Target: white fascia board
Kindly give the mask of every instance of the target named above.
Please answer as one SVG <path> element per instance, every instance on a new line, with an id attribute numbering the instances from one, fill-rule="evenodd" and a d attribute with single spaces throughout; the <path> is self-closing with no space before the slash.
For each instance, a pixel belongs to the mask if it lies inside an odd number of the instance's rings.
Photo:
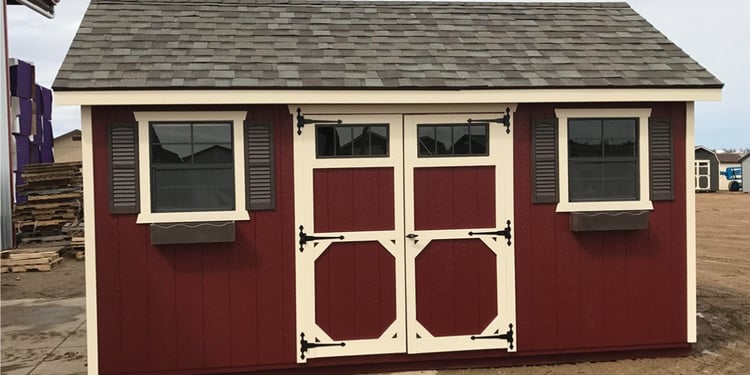
<path id="1" fill-rule="evenodd" d="M 289 103 L 312 104 L 408 104 L 523 103 L 605 102 L 618 102 L 721 101 L 721 88 L 678 89 L 563 89 L 449 90 L 221 90 L 121 90 L 89 91 L 55 91 L 56 105 L 170 105 L 187 104 L 191 105 L 208 104 L 285 104 Z"/>

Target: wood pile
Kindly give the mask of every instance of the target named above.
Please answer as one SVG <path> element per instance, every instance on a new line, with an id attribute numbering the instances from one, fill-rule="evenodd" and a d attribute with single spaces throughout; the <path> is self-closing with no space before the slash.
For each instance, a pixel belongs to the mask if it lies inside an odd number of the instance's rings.
<path id="1" fill-rule="evenodd" d="M 41 247 L 35 248 L 19 249 L 2 251 L 0 258 L 0 272 L 4 273 L 9 272 L 24 272 L 32 270 L 39 271 L 50 271 L 62 262 L 63 258 L 59 255 L 62 247 Z"/>
<path id="2" fill-rule="evenodd" d="M 13 216 L 18 248 L 41 253 L 38 249 L 58 248 L 58 252 L 71 251 L 83 252 L 83 193 L 81 167 L 81 162 L 29 164 L 21 171 L 21 177 L 26 183 L 17 187 L 19 195 L 25 196 L 25 201 L 19 200 L 15 207 Z M 53 266 L 39 266 L 35 269 L 51 270 Z M 49 260 L 49 264 L 58 264 L 53 260 Z"/>

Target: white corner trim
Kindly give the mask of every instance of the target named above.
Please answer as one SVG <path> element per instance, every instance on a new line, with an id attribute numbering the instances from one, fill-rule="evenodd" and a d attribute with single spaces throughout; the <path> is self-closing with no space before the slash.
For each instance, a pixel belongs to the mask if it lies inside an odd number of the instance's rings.
<path id="1" fill-rule="evenodd" d="M 81 132 L 83 189 L 85 218 L 84 223 L 84 233 L 86 253 L 85 260 L 86 321 L 87 337 L 87 371 L 89 375 L 98 374 L 98 336 L 96 268 L 96 236 L 95 219 L 96 211 L 94 189 L 94 157 L 92 133 L 92 118 L 91 107 L 81 106 Z"/>
<path id="2" fill-rule="evenodd" d="M 650 200 L 649 187 L 649 156 L 648 120 L 651 114 L 651 108 L 610 108 L 602 109 L 581 108 L 555 109 L 556 116 L 559 120 L 558 133 L 558 160 L 560 201 L 555 212 L 590 211 L 637 210 L 652 210 L 653 206 Z M 639 186 L 639 193 L 640 199 L 635 201 L 571 202 L 569 196 L 568 165 L 568 122 L 569 118 L 638 118 Z"/>
<path id="3" fill-rule="evenodd" d="M 243 126 L 247 111 L 142 111 L 133 113 L 138 125 L 138 150 L 140 213 L 137 218 L 137 223 L 182 222 L 211 221 L 232 221 L 249 220 L 249 215 L 246 210 L 245 191 L 245 180 L 244 135 Z M 150 164 L 149 123 L 154 121 L 231 121 L 233 126 L 234 177 L 235 187 L 235 211 L 211 211 L 168 213 L 151 213 Z"/>
<path id="4" fill-rule="evenodd" d="M 686 102 L 686 135 L 685 139 L 686 161 L 685 165 L 686 197 L 686 228 L 687 288 L 687 343 L 697 343 L 697 319 L 696 264 L 697 260 L 696 231 L 696 213 L 695 180 L 689 177 L 695 173 L 694 168 L 694 162 L 695 154 L 694 150 L 695 136 L 695 127 L 694 106 L 694 102 Z"/>
<path id="5" fill-rule="evenodd" d="M 343 104 L 440 104 L 515 103 L 623 102 L 721 101 L 721 88 L 659 88 L 647 89 L 637 88 L 635 89 L 481 89 L 467 90 L 463 89 L 421 90 L 235 90 L 218 89 L 214 90 L 145 90 L 55 91 L 55 100 L 57 105 L 158 105 L 247 104 L 285 104 L 289 103 L 326 104 L 334 103 Z"/>

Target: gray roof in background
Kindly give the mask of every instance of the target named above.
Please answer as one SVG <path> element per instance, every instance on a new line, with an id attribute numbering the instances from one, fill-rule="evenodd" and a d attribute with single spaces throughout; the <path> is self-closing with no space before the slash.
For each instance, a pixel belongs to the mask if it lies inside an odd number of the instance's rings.
<path id="1" fill-rule="evenodd" d="M 226 89 L 291 88 L 321 89 L 456 88 L 525 88 L 722 87 L 719 81 L 624 3 L 542 3 L 290 1 L 200 0 L 92 0 L 89 8 L 53 85 L 56 90 L 221 88 Z"/>

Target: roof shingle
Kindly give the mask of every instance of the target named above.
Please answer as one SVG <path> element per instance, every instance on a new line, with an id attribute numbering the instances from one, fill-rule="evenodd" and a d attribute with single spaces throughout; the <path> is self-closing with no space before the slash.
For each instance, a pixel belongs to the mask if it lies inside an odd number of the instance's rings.
<path id="1" fill-rule="evenodd" d="M 270 88 L 337 88 L 362 89 L 415 88 L 531 88 L 722 87 L 722 83 L 671 42 L 624 3 L 530 3 L 333 1 L 271 0 L 151 0 L 92 0 L 53 86 L 57 90 L 127 89 Z"/>

